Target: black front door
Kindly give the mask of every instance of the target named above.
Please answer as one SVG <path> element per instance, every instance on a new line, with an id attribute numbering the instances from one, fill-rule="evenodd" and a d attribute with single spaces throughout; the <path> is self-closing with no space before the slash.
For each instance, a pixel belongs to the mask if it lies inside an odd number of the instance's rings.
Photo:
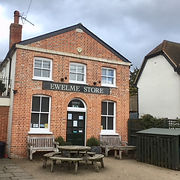
<path id="1" fill-rule="evenodd" d="M 67 116 L 67 134 L 66 138 L 68 138 L 65 140 L 73 145 L 84 145 L 85 131 L 85 112 L 74 112 L 68 111 Z"/>

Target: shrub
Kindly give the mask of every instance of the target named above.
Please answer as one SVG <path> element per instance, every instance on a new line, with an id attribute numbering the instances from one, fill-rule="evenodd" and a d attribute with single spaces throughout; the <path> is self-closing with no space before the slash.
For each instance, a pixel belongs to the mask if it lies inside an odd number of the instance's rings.
<path id="1" fill-rule="evenodd" d="M 100 141 L 96 138 L 93 136 L 87 140 L 86 145 L 91 147 L 94 146 L 99 146 L 100 145 Z"/>
<path id="2" fill-rule="evenodd" d="M 65 139 L 61 136 L 58 137 L 54 140 L 60 144 L 58 145 L 65 145 L 67 143 L 63 140 Z"/>
<path id="3" fill-rule="evenodd" d="M 154 128 L 168 128 L 168 119 L 166 118 L 159 118 L 159 119 L 155 117 L 153 117 L 153 116 L 149 114 L 146 114 L 142 116 L 141 119 L 141 125 L 143 129 Z"/>

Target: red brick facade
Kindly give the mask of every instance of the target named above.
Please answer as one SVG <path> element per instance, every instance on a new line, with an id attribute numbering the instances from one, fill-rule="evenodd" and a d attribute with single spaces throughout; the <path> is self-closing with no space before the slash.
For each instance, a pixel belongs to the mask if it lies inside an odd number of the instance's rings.
<path id="1" fill-rule="evenodd" d="M 0 106 L 0 141 L 7 142 L 7 132 L 8 122 L 9 108 L 8 106 Z"/>
<path id="2" fill-rule="evenodd" d="M 83 30 L 78 28 L 75 28 L 65 32 L 51 36 L 50 35 L 43 39 L 36 39 L 28 42 L 27 44 L 19 43 L 22 46 L 17 46 L 16 51 L 16 59 L 14 87 L 17 93 L 14 94 L 12 117 L 11 143 L 10 148 L 11 157 L 27 157 L 27 137 L 30 130 L 31 121 L 32 101 L 33 95 L 45 95 L 51 97 L 50 116 L 50 132 L 52 132 L 55 137 L 62 136 L 66 139 L 67 121 L 67 108 L 70 101 L 75 98 L 81 99 L 85 103 L 87 108 L 86 113 L 86 131 L 85 135 L 87 139 L 93 136 L 99 138 L 101 131 L 101 103 L 106 100 L 113 101 L 116 105 L 115 123 L 116 131 L 122 138 L 123 141 L 127 140 L 127 123 L 129 116 L 129 63 L 124 62 L 124 60 L 119 57 L 115 51 L 110 49 L 110 47 L 105 45 L 95 37 Z M 110 95 L 102 94 L 97 94 L 77 92 L 71 92 L 47 90 L 42 89 L 43 80 L 33 80 L 34 57 L 48 58 L 48 59 L 52 60 L 52 78 L 53 82 L 60 83 L 62 79 L 64 84 L 69 84 L 69 67 L 72 62 L 84 64 L 86 65 L 86 85 L 90 86 L 101 87 L 101 75 L 102 67 L 111 68 L 115 69 L 116 73 L 116 87 L 110 87 Z M 79 47 L 83 51 L 77 51 Z"/>

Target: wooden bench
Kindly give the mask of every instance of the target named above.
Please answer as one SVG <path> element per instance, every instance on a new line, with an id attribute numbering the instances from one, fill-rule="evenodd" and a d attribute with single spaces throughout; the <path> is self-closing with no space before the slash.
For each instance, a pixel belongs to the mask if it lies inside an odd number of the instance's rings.
<path id="1" fill-rule="evenodd" d="M 99 172 L 99 168 L 97 162 L 100 162 L 101 163 L 101 167 L 104 168 L 104 164 L 103 160 L 104 156 L 103 154 L 96 154 L 93 156 L 91 156 L 87 158 L 87 160 L 92 162 L 94 166 L 96 171 Z"/>
<path id="2" fill-rule="evenodd" d="M 27 139 L 28 149 L 30 161 L 31 160 L 33 159 L 33 153 L 37 152 L 38 151 L 53 151 L 57 152 L 58 151 L 57 146 L 56 148 L 57 143 L 55 143 L 54 138 L 54 136 L 38 137 L 40 136 L 34 137 L 36 136 L 28 136 Z"/>
<path id="3" fill-rule="evenodd" d="M 100 145 L 102 149 L 105 149 L 105 156 L 108 156 L 108 152 L 111 150 L 114 150 L 114 147 L 118 146 L 122 146 L 122 145 L 126 146 L 127 144 L 126 142 L 122 142 L 121 139 L 122 138 L 118 135 L 101 135 L 100 138 Z"/>
<path id="4" fill-rule="evenodd" d="M 81 161 L 83 161 L 83 158 L 77 158 L 63 157 L 59 157 L 53 156 L 55 157 L 50 157 L 51 163 L 51 172 L 53 172 L 54 164 L 56 164 L 56 161 L 59 160 L 65 162 L 66 161 L 71 163 L 72 161 L 75 165 L 75 173 L 77 173 L 78 167 L 78 163 Z"/>

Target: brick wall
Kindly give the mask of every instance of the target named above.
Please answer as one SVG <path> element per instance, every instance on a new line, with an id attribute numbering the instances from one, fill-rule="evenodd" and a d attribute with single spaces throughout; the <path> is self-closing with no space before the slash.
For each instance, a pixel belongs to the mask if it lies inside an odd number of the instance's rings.
<path id="1" fill-rule="evenodd" d="M 6 142 L 7 140 L 7 134 L 8 120 L 9 111 L 9 107 L 5 106 L 0 106 L 0 141 Z"/>
<path id="2" fill-rule="evenodd" d="M 104 100 L 110 100 L 116 102 L 116 132 L 120 134 L 123 140 L 127 140 L 127 121 L 129 117 L 129 66 L 118 65 L 82 59 L 68 57 L 64 56 L 19 49 L 17 49 L 15 88 L 17 92 L 14 96 L 14 103 L 12 127 L 12 134 L 11 155 L 25 157 L 27 154 L 27 147 L 26 140 L 30 128 L 31 116 L 32 96 L 35 94 L 42 94 L 51 96 L 51 117 L 50 130 L 56 137 L 61 135 L 66 139 L 67 109 L 68 103 L 74 98 L 80 98 L 87 104 L 86 125 L 86 138 L 93 136 L 99 137 L 101 129 L 101 102 Z M 93 82 L 97 82 L 101 81 L 101 67 L 110 67 L 116 69 L 116 88 L 111 88 L 111 95 L 87 94 L 58 91 L 42 90 L 42 81 L 32 80 L 33 76 L 33 67 L 34 57 L 43 57 L 52 59 L 53 65 L 53 73 L 52 77 L 54 82 L 60 82 L 61 78 L 68 77 L 63 83 L 69 83 L 69 62 L 77 62 L 86 64 L 87 68 L 87 84 L 93 87 Z M 87 33 L 79 33 L 75 30 L 31 44 L 31 46 L 41 48 L 78 54 L 77 47 L 82 47 L 82 55 L 123 61 L 93 39 Z M 100 86 L 99 82 L 96 86 Z"/>

